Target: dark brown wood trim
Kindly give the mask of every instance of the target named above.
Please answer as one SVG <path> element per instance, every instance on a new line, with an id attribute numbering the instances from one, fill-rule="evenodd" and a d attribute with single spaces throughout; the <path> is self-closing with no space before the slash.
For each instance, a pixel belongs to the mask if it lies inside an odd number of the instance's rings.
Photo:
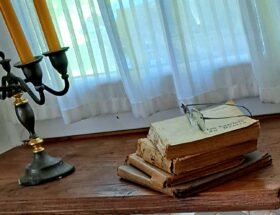
<path id="1" fill-rule="evenodd" d="M 280 114 L 278 113 L 274 114 L 269 114 L 256 116 L 253 118 L 260 120 L 262 120 L 274 118 L 279 118 L 280 116 Z"/>
<path id="2" fill-rule="evenodd" d="M 56 137 L 48 138 L 44 138 L 44 142 L 48 143 L 60 141 L 79 140 L 86 139 L 90 139 L 102 137 L 115 136 L 127 134 L 129 135 L 131 134 L 135 134 L 148 133 L 149 128 L 148 127 L 146 128 L 130 129 L 126 130 L 112 131 L 95 133 L 87 134 L 76 135 L 66 136 Z"/>

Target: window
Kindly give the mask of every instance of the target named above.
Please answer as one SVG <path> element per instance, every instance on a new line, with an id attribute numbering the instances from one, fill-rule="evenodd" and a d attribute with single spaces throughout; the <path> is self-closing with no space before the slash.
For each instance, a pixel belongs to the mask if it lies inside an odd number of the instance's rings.
<path id="1" fill-rule="evenodd" d="M 80 0 L 82 1 L 69 0 L 65 1 L 49 0 L 48 3 L 50 11 L 53 17 L 55 17 L 55 23 L 60 39 L 64 46 L 74 47 L 69 50 L 68 57 L 69 57 L 70 69 L 74 78 L 83 75 L 93 76 L 91 75 L 99 76 L 106 73 L 116 74 L 117 68 L 111 45 L 109 40 L 103 20 L 96 0 L 93 1 L 89 0 Z"/>

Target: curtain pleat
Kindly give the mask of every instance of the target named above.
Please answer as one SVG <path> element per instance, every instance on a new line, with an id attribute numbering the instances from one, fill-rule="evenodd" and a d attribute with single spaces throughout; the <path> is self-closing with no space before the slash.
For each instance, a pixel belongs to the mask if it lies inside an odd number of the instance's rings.
<path id="1" fill-rule="evenodd" d="M 76 25 L 80 25 L 80 19 L 79 21 L 75 21 L 70 18 L 73 17 L 74 17 L 76 11 L 75 10 L 76 8 L 71 7 L 71 16 L 68 7 L 69 1 L 71 6 L 72 5 L 75 4 L 73 0 L 67 0 L 67 5 L 65 0 L 61 0 L 61 5 L 63 9 L 64 15 L 64 17 L 66 21 L 68 30 L 69 30 L 69 34 L 71 38 L 72 47 L 73 47 L 76 59 L 78 63 L 77 62 L 78 67 L 76 68 L 77 70 L 77 74 L 78 72 L 85 78 L 87 78 L 83 60 L 82 55 L 80 51 L 77 39 L 79 39 L 78 38 L 73 26 L 75 23 L 75 27 L 78 27 Z M 87 55 L 88 54 L 84 52 L 83 55 Z"/>
<path id="2" fill-rule="evenodd" d="M 72 0 L 70 1 L 48 1 L 52 14 L 58 21 L 56 26 L 59 31 L 63 31 L 58 35 L 63 45 L 71 47 L 68 54 L 71 86 L 67 95 L 58 99 L 62 111 L 62 115 L 66 123 L 76 121 L 101 114 L 122 112 L 130 110 L 129 102 L 123 88 L 115 59 L 112 53 L 112 49 L 103 20 L 100 16 L 100 11 L 97 1 L 82 1 Z"/>
<path id="3" fill-rule="evenodd" d="M 280 17 L 280 4 L 279 0 L 262 1 L 256 0 L 255 1 L 250 0 L 246 1 L 240 1 L 242 12 L 241 10 L 244 23 L 244 27 L 246 31 L 247 39 L 250 48 L 251 62 L 254 69 L 254 73 L 258 82 L 258 88 L 261 101 L 268 102 L 279 103 L 280 101 L 280 64 L 278 59 L 280 55 L 280 41 L 279 36 L 280 32 L 280 28 L 278 24 Z"/>

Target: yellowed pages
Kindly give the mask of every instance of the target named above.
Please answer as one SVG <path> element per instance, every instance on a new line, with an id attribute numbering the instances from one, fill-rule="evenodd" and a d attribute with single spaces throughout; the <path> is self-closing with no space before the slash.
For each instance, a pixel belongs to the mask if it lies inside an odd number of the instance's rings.
<path id="1" fill-rule="evenodd" d="M 174 184 L 179 184 L 199 178 L 200 178 L 226 170 L 237 166 L 242 164 L 244 161 L 244 157 L 242 156 L 227 160 L 223 162 L 214 164 L 209 166 L 202 167 L 202 168 L 187 172 L 187 173 L 180 175 L 176 175 L 168 173 L 144 161 L 142 158 L 135 154 L 130 154 L 127 159 L 125 163 L 131 165 L 144 172 L 151 177 L 151 182 L 156 186 L 162 187 L 176 185 Z"/>
<path id="2" fill-rule="evenodd" d="M 166 172 L 172 173 L 173 160 L 167 159 L 161 155 L 161 154 L 159 151 L 148 138 L 140 138 L 139 140 L 138 138 L 136 154 L 141 157 L 146 161 L 158 167 L 163 170 L 168 171 Z"/>
<path id="3" fill-rule="evenodd" d="M 272 160 L 270 155 L 266 153 L 254 152 L 245 156 L 245 162 L 242 164 L 235 167 L 212 175 L 197 179 L 193 181 L 184 183 L 170 187 L 163 188 L 157 183 L 155 184 L 152 176 L 143 171 L 138 169 L 133 166 L 127 165 L 123 165 L 118 168 L 117 172 L 118 176 L 124 179 L 150 188 L 157 191 L 168 194 L 168 195 L 180 198 L 183 197 L 191 196 L 199 192 L 203 191 L 221 184 L 241 176 L 246 175 L 250 173 L 265 167 L 271 165 Z"/>
<path id="4" fill-rule="evenodd" d="M 246 116 L 239 117 L 235 117 L 223 119 L 215 119 L 205 120 L 206 127 L 206 131 L 202 131 L 195 125 L 191 126 L 185 115 L 178 117 L 153 123 L 152 123 L 147 137 L 155 144 L 163 156 L 168 145 L 173 146 L 190 143 L 201 140 L 216 136 L 244 128 L 248 127 L 258 122 L 259 121 Z M 216 107 L 202 111 L 204 117 L 225 117 L 241 115 L 243 114 L 238 107 L 234 106 L 225 105 L 221 105 Z"/>
<path id="5" fill-rule="evenodd" d="M 174 173 L 172 174 L 178 175 L 189 171 L 207 166 L 240 156 L 256 150 L 257 148 L 257 140 L 254 140 L 237 144 L 230 146 L 221 148 L 217 150 L 214 150 L 204 153 L 184 156 L 184 157 L 172 159 L 168 159 L 162 156 L 159 151 L 148 138 L 140 138 L 138 140 L 136 154 L 142 158 L 147 162 L 169 173 Z"/>

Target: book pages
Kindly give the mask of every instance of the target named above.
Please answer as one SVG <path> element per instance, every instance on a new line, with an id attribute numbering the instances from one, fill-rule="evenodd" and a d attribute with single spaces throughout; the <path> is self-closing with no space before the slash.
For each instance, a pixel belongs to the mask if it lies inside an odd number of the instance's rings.
<path id="1" fill-rule="evenodd" d="M 246 116 L 239 117 L 235 117 L 223 119 L 213 119 L 205 120 L 206 131 L 201 131 L 197 125 L 190 125 L 185 115 L 174 118 L 158 122 L 152 123 L 149 131 L 148 138 L 152 140 L 153 143 L 160 144 L 156 146 L 161 150 L 159 151 L 164 151 L 165 145 L 174 145 L 183 144 L 211 137 L 225 133 L 244 128 L 258 122 L 258 121 Z M 243 114 L 238 107 L 225 105 L 221 105 L 216 107 L 202 111 L 204 117 L 211 117 L 215 118 L 222 117 L 227 117 L 241 115 Z M 162 147 L 162 149 L 159 148 Z"/>

